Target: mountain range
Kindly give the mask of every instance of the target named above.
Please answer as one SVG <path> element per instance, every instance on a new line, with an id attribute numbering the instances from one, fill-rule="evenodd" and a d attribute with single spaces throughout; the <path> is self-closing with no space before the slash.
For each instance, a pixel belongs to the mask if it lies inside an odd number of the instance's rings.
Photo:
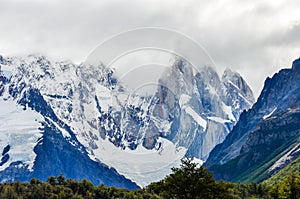
<path id="1" fill-rule="evenodd" d="M 0 164 L 0 181 L 28 180 L 33 177 L 45 180 L 48 176 L 63 174 L 67 177 L 78 179 L 86 178 L 96 184 L 103 184 L 133 189 L 161 179 L 170 172 L 172 167 L 180 165 L 180 159 L 184 157 L 194 157 L 196 161 L 201 163 L 206 160 L 214 146 L 222 142 L 238 120 L 241 112 L 251 107 L 254 102 L 254 98 L 251 89 L 239 74 L 227 69 L 221 78 L 213 67 L 203 66 L 195 69 L 187 61 L 178 58 L 161 76 L 157 85 L 157 90 L 152 96 L 143 96 L 128 91 L 124 85 L 114 75 L 114 70 L 103 65 L 94 66 L 83 63 L 78 65 L 70 62 L 53 62 L 43 56 L 31 55 L 26 57 L 0 57 L 0 125 L 2 156 Z"/>
<path id="2" fill-rule="evenodd" d="M 68 61 L 51 61 L 44 56 L 31 55 L 24 57 L 0 57 L 0 150 L 2 150 L 0 165 L 0 181 L 5 182 L 18 180 L 27 181 L 33 177 L 44 180 L 50 176 L 62 174 L 68 178 L 79 179 L 85 178 L 97 184 L 134 189 L 145 186 L 152 182 L 160 180 L 171 172 L 171 168 L 179 166 L 181 157 L 193 157 L 195 161 L 208 167 L 217 179 L 233 181 L 263 181 L 284 169 L 298 158 L 300 145 L 299 138 L 300 102 L 300 59 L 294 61 L 291 69 L 282 69 L 271 78 L 267 78 L 263 89 L 256 103 L 250 88 L 242 77 L 236 72 L 226 68 L 221 77 L 211 65 L 194 67 L 187 61 L 178 57 L 162 74 L 157 83 L 157 90 L 151 95 L 143 95 L 129 90 L 115 75 L 115 70 L 102 64 L 96 66 L 85 63 L 75 64 Z"/>

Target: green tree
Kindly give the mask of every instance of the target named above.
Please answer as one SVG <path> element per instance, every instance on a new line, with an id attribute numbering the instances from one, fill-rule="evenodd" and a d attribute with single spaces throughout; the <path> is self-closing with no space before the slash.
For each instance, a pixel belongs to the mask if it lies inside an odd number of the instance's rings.
<path id="1" fill-rule="evenodd" d="M 280 185 L 279 190 L 279 198 L 297 199 L 299 199 L 300 197 L 300 176 L 295 174 L 291 174 L 286 177 L 285 178 L 282 184 Z"/>
<path id="2" fill-rule="evenodd" d="M 85 179 L 84 179 L 80 181 L 78 185 L 79 186 L 78 189 L 78 193 L 83 196 L 87 196 L 86 195 L 88 191 L 90 192 L 93 192 L 94 190 L 94 185 L 89 181 Z"/>
<path id="3" fill-rule="evenodd" d="M 30 181 L 30 185 L 35 186 L 33 185 L 38 185 L 42 183 L 41 181 L 35 178 L 32 178 Z"/>
<path id="4" fill-rule="evenodd" d="M 13 188 L 9 185 L 6 185 L 6 187 L 5 185 L 1 194 L 1 197 L 0 198 L 11 199 L 16 199 L 18 198 L 16 193 Z"/>
<path id="5" fill-rule="evenodd" d="M 282 191 L 279 185 L 277 184 L 273 185 L 269 190 L 270 196 L 274 199 L 280 199 L 282 194 Z"/>
<path id="6" fill-rule="evenodd" d="M 65 177 L 61 174 L 57 177 L 57 183 L 60 185 L 65 185 L 66 183 Z"/>
<path id="7" fill-rule="evenodd" d="M 228 189 L 233 186 L 229 183 L 221 182 L 216 182 L 213 177 L 212 173 L 208 171 L 205 167 L 193 162 L 193 159 L 186 158 L 182 160 L 180 168 L 172 168 L 172 173 L 163 180 L 157 183 L 154 183 L 149 186 L 148 191 L 159 194 L 162 198 L 173 198 L 188 199 L 203 198 L 207 199 L 214 198 L 231 198 Z"/>
<path id="8" fill-rule="evenodd" d="M 48 183 L 53 186 L 55 186 L 57 183 L 57 178 L 53 176 L 49 177 L 46 181 Z"/>

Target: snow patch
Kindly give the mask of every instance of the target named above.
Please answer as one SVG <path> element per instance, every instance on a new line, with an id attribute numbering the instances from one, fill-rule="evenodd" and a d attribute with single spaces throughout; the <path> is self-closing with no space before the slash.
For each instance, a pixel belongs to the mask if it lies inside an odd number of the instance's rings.
<path id="1" fill-rule="evenodd" d="M 244 102 L 246 102 L 250 105 L 252 105 L 252 102 L 251 102 L 240 93 L 238 93 L 239 97 L 240 97 L 246 101 Z"/>
<path id="2" fill-rule="evenodd" d="M 231 80 L 228 80 L 226 81 L 238 90 L 240 90 L 240 88 L 234 84 Z"/>
<path id="3" fill-rule="evenodd" d="M 222 108 L 225 114 L 226 113 L 228 117 L 231 121 L 236 121 L 236 119 L 233 114 L 232 112 L 232 108 L 231 107 L 226 105 L 222 102 Z"/>
<path id="4" fill-rule="evenodd" d="M 263 118 L 264 120 L 270 117 L 277 109 L 277 107 L 275 108 L 268 114 L 263 116 Z"/>
<path id="5" fill-rule="evenodd" d="M 201 117 L 198 113 L 189 106 L 188 107 L 188 103 L 191 97 L 185 94 L 183 94 L 180 96 L 179 103 L 180 107 L 196 121 L 199 125 L 203 127 L 204 131 L 206 131 L 207 125 L 207 121 Z"/>
<path id="6" fill-rule="evenodd" d="M 2 71 L 3 75 L 8 79 L 10 79 L 13 74 L 13 69 L 11 65 L 11 67 L 3 65 L 0 65 L 0 71 Z"/>
<path id="7" fill-rule="evenodd" d="M 188 103 L 191 98 L 191 97 L 185 94 L 183 94 L 180 96 L 179 103 L 180 107 L 182 107 Z"/>
<path id="8" fill-rule="evenodd" d="M 135 182 L 140 186 L 143 187 L 153 182 L 158 181 L 162 179 L 167 175 L 171 173 L 171 167 L 179 167 L 181 160 L 184 156 L 187 150 L 186 148 L 182 147 L 177 147 L 171 142 L 163 138 L 159 138 L 158 141 L 162 144 L 159 150 L 154 149 L 150 150 L 145 149 L 144 147 L 140 145 L 133 151 L 127 148 L 124 150 L 115 147 L 112 143 L 107 140 L 100 139 L 96 142 L 99 148 L 93 151 L 94 155 L 89 155 L 92 159 L 97 160 L 97 159 L 109 166 L 114 168 L 121 174 Z"/>
<path id="9" fill-rule="evenodd" d="M 212 96 L 218 96 L 218 94 L 215 88 L 210 85 L 206 88 Z"/>
<path id="10" fill-rule="evenodd" d="M 64 129 L 60 127 L 57 123 L 52 120 L 51 118 L 47 117 L 47 119 L 51 121 L 51 123 L 55 125 L 55 126 L 62 134 L 64 138 L 69 138 L 72 136 L 68 133 L 70 132 L 68 132 Z"/>
<path id="11" fill-rule="evenodd" d="M 188 108 L 185 108 L 186 113 L 188 113 L 199 125 L 203 127 L 204 131 L 206 131 L 207 125 L 207 121 L 204 119 L 190 107 L 186 107 Z"/>
<path id="12" fill-rule="evenodd" d="M 268 170 L 269 171 L 276 170 L 274 169 L 279 168 L 283 165 L 288 161 L 291 160 L 292 156 L 291 157 L 292 153 L 295 153 L 299 151 L 300 150 L 299 145 L 300 147 L 300 143 L 299 143 L 294 147 L 287 153 L 274 163 Z"/>
<path id="13" fill-rule="evenodd" d="M 232 123 L 230 122 L 232 121 L 228 120 L 218 117 L 207 117 L 208 119 L 216 122 L 224 124 L 227 123 Z"/>
<path id="14" fill-rule="evenodd" d="M 32 170 L 34 161 L 36 156 L 34 150 L 33 150 L 37 143 L 37 140 L 42 136 L 39 128 L 43 126 L 39 123 L 43 120 L 43 117 L 34 111 L 29 109 L 23 110 L 23 108 L 17 105 L 14 101 L 10 100 L 3 101 L 5 100 L 0 99 L 0 105 L 1 109 L 0 116 L 0 135 L 1 133 L 0 142 L 0 150 L 3 150 L 4 146 L 10 145 L 10 150 L 8 151 L 9 159 L 6 163 L 0 166 L 1 171 L 8 167 L 12 162 L 20 161 L 29 166 L 29 170 Z"/>
<path id="15" fill-rule="evenodd" d="M 98 100 L 99 98 L 99 103 L 102 110 L 107 112 L 110 106 L 111 108 L 112 104 L 112 96 L 111 91 L 107 88 L 99 84 L 97 84 L 96 87 L 96 93 Z"/>

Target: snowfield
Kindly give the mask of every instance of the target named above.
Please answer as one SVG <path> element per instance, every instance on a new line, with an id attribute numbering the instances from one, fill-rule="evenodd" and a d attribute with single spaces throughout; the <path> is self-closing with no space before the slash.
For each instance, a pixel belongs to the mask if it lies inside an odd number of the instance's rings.
<path id="1" fill-rule="evenodd" d="M 43 121 L 43 117 L 34 111 L 29 109 L 24 110 L 21 106 L 16 104 L 14 101 L 10 100 L 5 101 L 0 98 L 0 105 L 1 109 L 0 114 L 0 144 L 1 150 L 8 145 L 10 146 L 10 150 L 6 153 L 10 156 L 9 157 L 8 161 L 1 166 L 0 165 L 0 170 L 3 170 L 9 166 L 11 162 L 20 161 L 29 166 L 29 170 L 32 170 L 33 165 L 36 155 L 33 150 L 38 140 L 42 135 L 39 129 L 41 126 L 41 121 Z"/>
<path id="2" fill-rule="evenodd" d="M 123 150 L 115 147 L 112 143 L 107 140 L 100 139 L 96 144 L 101 147 L 94 151 L 95 155 L 89 155 L 93 159 L 98 159 L 102 162 L 114 168 L 121 174 L 135 182 L 140 186 L 143 187 L 153 182 L 158 181 L 162 179 L 167 175 L 171 173 L 171 167 L 179 167 L 181 160 L 184 156 L 186 152 L 186 149 L 182 147 L 177 147 L 171 142 L 163 138 L 159 138 L 159 140 L 162 144 L 161 149 L 158 151 L 154 149 L 150 150 L 145 149 L 143 146 L 139 145 L 137 149 L 133 151 L 129 149 Z"/>

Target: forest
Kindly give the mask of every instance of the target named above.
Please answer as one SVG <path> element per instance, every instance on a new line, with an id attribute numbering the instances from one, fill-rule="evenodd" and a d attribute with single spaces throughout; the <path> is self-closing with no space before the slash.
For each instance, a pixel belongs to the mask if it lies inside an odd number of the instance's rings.
<path id="1" fill-rule="evenodd" d="M 293 173 L 288 174 L 278 182 L 265 181 L 260 183 L 247 183 L 249 184 L 217 181 L 213 178 L 213 175 L 208 169 L 193 162 L 193 159 L 186 158 L 182 160 L 180 168 L 172 168 L 172 173 L 159 182 L 155 182 L 142 189 L 136 190 L 129 190 L 112 187 L 108 187 L 104 185 L 95 186 L 87 180 L 78 181 L 71 179 L 67 179 L 62 175 L 49 177 L 45 182 L 33 178 L 28 182 L 21 182 L 17 181 L 13 182 L 0 184 L 0 198 L 15 199 L 35 199 L 33 198 L 46 199 L 50 198 L 57 199 L 109 199 L 113 198 L 126 199 L 253 199 L 257 198 L 268 199 L 300 199 L 300 175 Z"/>

